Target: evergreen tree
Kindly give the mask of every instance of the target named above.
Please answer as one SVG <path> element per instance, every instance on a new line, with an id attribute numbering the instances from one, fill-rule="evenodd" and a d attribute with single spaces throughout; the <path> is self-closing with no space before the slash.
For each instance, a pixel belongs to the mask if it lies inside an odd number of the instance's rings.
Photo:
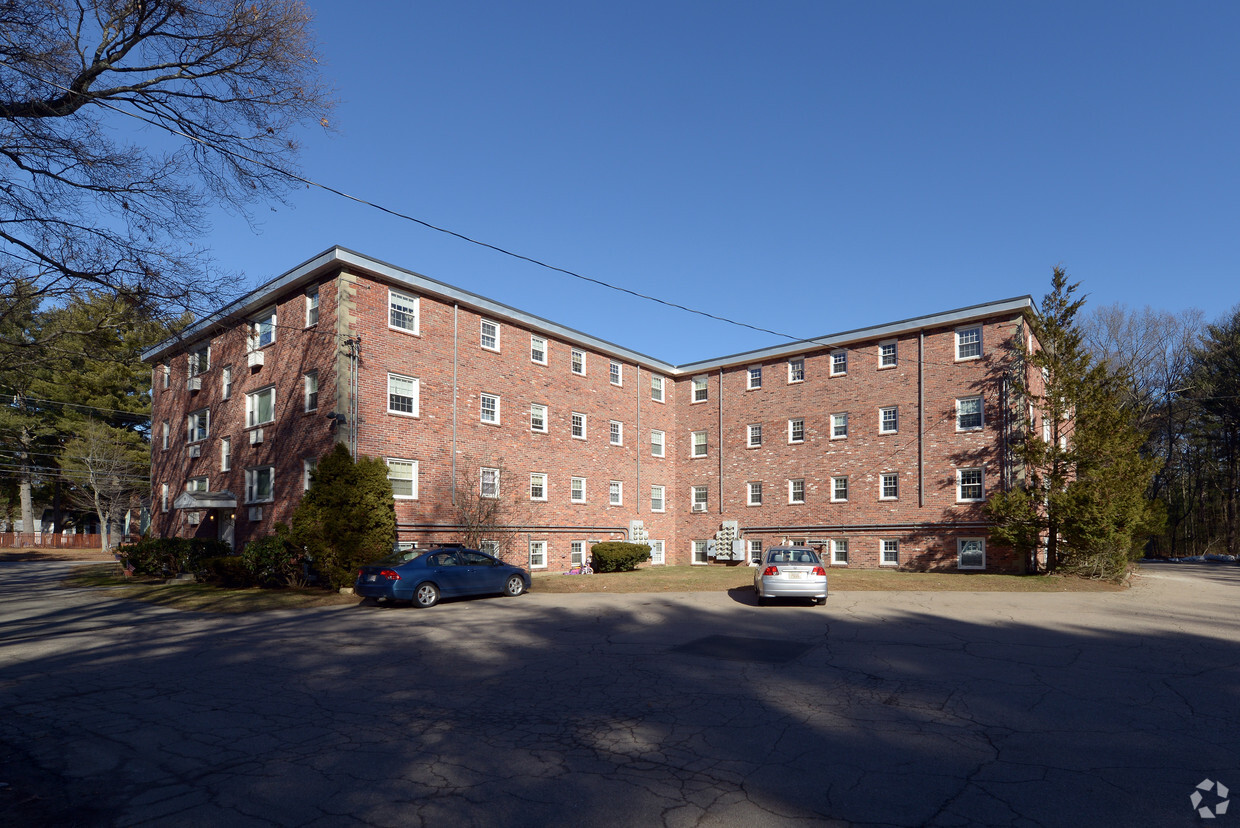
<path id="1" fill-rule="evenodd" d="M 311 485 L 292 517 L 292 542 L 308 552 L 312 566 L 326 586 L 333 589 L 352 584 L 358 566 L 386 557 L 392 550 L 397 537 L 393 494 L 386 467 L 381 459 L 360 457 L 355 461 L 344 444 L 337 444 L 319 463 L 311 475 Z"/>
<path id="2" fill-rule="evenodd" d="M 1204 457 L 1207 482 L 1201 494 L 1201 499 L 1214 499 L 1213 510 L 1217 516 L 1210 530 L 1221 530 L 1228 554 L 1240 555 L 1237 537 L 1237 516 L 1240 493 L 1240 306 L 1218 322 L 1208 326 L 1202 345 L 1194 350 L 1186 397 L 1192 401 L 1193 439 Z"/>
<path id="3" fill-rule="evenodd" d="M 991 539 L 1025 552 L 1035 572 L 1038 546 L 1045 538 L 1048 570 L 1066 570 L 1112 578 L 1122 577 L 1140 539 L 1158 525 L 1160 518 L 1145 494 L 1157 463 L 1140 455 L 1144 439 L 1134 411 L 1124 405 L 1126 377 L 1092 361 L 1076 318 L 1085 298 L 1076 296 L 1080 283 L 1070 283 L 1064 269 L 1053 270 L 1051 291 L 1027 321 L 1038 345 L 1032 352 L 1025 341 L 1018 342 L 1025 371 L 1018 372 L 1014 384 L 1017 397 L 1030 403 L 1041 418 L 1040 423 L 1029 419 L 1028 406 L 1022 405 L 1025 428 L 1013 451 L 1025 474 L 1021 487 L 992 494 L 985 509 L 992 522 Z"/>

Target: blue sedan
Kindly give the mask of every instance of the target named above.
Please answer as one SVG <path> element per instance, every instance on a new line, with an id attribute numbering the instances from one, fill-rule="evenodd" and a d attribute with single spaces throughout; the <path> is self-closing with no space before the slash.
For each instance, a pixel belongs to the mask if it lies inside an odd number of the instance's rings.
<path id="1" fill-rule="evenodd" d="M 379 562 L 359 568 L 354 593 L 364 598 L 394 601 L 411 601 L 415 606 L 426 608 L 434 606 L 444 597 L 496 594 L 519 596 L 531 587 L 531 578 L 526 570 L 505 563 L 486 553 L 461 547 L 440 547 L 424 551 L 414 550 L 395 553 Z"/>

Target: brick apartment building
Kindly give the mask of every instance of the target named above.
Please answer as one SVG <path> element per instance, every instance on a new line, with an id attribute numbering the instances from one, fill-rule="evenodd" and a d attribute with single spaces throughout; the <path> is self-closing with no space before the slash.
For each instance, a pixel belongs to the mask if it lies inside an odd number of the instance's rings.
<path id="1" fill-rule="evenodd" d="M 1034 309 L 1026 296 L 680 366 L 667 363 L 448 285 L 341 248 L 333 247 L 143 355 L 153 365 L 152 530 L 156 535 L 217 536 L 239 546 L 289 520 L 317 459 L 341 441 L 358 454 L 384 458 L 392 480 L 400 541 L 421 546 L 457 539 L 461 520 L 457 502 L 480 496 L 503 498 L 510 527 L 495 543 L 502 557 L 535 568 L 564 569 L 600 540 L 635 539 L 651 543 L 656 565 L 745 561 L 769 545 L 791 541 L 818 546 L 832 566 L 1017 571 L 1021 565 L 1011 551 L 988 544 L 981 506 L 988 494 L 1019 476 L 1006 450 L 1024 414 L 1007 390 L 1014 372 L 1024 370 L 1012 342 L 1029 335 L 1023 318 Z"/>

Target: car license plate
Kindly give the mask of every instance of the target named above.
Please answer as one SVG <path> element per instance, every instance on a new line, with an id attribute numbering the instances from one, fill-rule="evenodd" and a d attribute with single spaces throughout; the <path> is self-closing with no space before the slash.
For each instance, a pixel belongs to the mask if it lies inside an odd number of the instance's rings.
<path id="1" fill-rule="evenodd" d="M 366 576 L 366 581 L 369 582 L 373 582 L 375 581 L 377 576 L 373 574 L 370 574 Z"/>
<path id="2" fill-rule="evenodd" d="M 804 573 L 800 572 L 789 572 L 788 575 L 790 579 L 804 579 Z"/>

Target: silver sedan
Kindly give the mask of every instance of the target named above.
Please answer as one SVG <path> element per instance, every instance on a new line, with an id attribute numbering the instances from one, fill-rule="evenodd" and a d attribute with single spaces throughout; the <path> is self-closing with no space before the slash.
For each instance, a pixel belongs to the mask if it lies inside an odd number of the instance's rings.
<path id="1" fill-rule="evenodd" d="M 764 560 L 754 573 L 754 588 L 757 594 L 759 605 L 766 605 L 769 598 L 809 598 L 819 605 L 825 605 L 828 592 L 826 572 L 815 550 L 804 547 L 772 547 L 767 550 Z"/>

